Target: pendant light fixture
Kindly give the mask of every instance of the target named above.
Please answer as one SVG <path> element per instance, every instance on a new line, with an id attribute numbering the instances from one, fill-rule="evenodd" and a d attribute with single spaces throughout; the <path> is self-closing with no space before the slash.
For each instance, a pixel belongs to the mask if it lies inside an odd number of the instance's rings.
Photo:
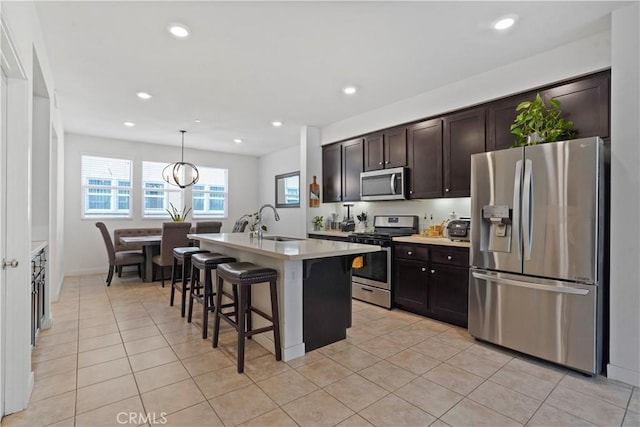
<path id="1" fill-rule="evenodd" d="M 179 130 L 182 134 L 182 152 L 181 161 L 169 164 L 163 169 L 162 174 L 164 180 L 171 185 L 177 186 L 183 189 L 198 182 L 199 178 L 199 173 L 197 168 L 193 163 L 184 162 L 184 138 L 185 130 Z"/>

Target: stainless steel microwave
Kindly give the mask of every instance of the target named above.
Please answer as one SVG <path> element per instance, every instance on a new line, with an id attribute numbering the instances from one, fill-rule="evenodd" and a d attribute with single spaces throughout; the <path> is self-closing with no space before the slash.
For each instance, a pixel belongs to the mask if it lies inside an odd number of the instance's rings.
<path id="1" fill-rule="evenodd" d="M 407 177 L 407 168 L 401 167 L 396 168 L 364 172 L 360 173 L 360 198 L 365 201 L 384 200 L 393 200 L 406 199 Z"/>

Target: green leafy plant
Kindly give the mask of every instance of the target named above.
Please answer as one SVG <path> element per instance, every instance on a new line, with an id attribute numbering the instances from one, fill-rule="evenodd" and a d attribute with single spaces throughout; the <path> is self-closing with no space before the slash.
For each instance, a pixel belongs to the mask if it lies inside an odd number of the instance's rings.
<path id="1" fill-rule="evenodd" d="M 323 216 L 315 216 L 312 221 L 313 225 L 316 230 L 320 230 L 323 226 L 324 224 L 324 220 Z"/>
<path id="2" fill-rule="evenodd" d="M 184 222 L 191 209 L 184 206 L 182 210 L 180 211 L 177 210 L 171 202 L 170 204 L 170 209 L 172 210 L 166 209 L 166 210 L 169 214 L 173 222 Z"/>
<path id="3" fill-rule="evenodd" d="M 547 106 L 539 93 L 538 93 L 533 101 L 529 101 L 521 102 L 516 108 L 517 114 L 516 118 L 510 127 L 511 133 L 515 135 L 516 139 L 514 146 L 522 146 L 530 144 L 535 144 L 539 142 L 552 142 L 573 137 L 576 134 L 572 130 L 574 123 L 562 117 L 560 106 L 560 101 L 553 99 L 549 99 L 550 106 Z"/>

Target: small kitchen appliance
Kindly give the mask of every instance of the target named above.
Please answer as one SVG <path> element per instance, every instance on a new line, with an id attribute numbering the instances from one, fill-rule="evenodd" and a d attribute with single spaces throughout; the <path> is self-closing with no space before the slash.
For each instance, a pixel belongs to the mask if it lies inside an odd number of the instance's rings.
<path id="1" fill-rule="evenodd" d="M 363 254 L 363 267 L 352 271 L 352 296 L 357 299 L 391 309 L 391 247 L 393 237 L 406 236 L 419 233 L 418 216 L 406 215 L 379 215 L 374 217 L 374 231 L 366 233 L 354 233 L 349 236 L 352 243 L 357 243 L 377 245 L 383 249 L 377 252 Z"/>
<path id="2" fill-rule="evenodd" d="M 471 233 L 471 219 L 462 218 L 449 221 L 447 228 L 447 235 L 450 240 L 469 241 Z"/>

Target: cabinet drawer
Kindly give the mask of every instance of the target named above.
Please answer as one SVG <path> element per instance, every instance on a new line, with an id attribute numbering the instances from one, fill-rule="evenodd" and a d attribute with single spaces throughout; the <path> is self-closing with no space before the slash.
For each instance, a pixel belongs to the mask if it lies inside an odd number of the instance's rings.
<path id="1" fill-rule="evenodd" d="M 424 245 L 399 244 L 395 244 L 394 249 L 394 256 L 397 258 L 425 261 L 429 261 L 429 253 L 428 246 Z"/>
<path id="2" fill-rule="evenodd" d="M 443 247 L 431 246 L 431 261 L 435 263 L 449 264 L 453 265 L 468 266 L 469 264 L 469 251 L 467 248 L 449 247 Z"/>

